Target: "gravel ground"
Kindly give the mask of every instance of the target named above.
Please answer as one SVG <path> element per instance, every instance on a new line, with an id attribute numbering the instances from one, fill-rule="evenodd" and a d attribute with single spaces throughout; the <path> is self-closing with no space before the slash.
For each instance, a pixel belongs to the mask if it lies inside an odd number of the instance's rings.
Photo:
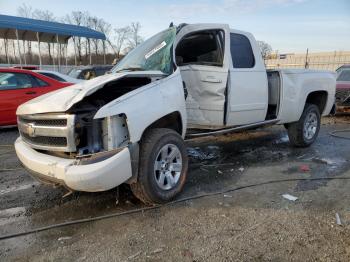
<path id="1" fill-rule="evenodd" d="M 297 181 L 262 185 L 228 193 L 184 202 L 150 211 L 83 224 L 65 227 L 26 236 L 0 241 L 0 261 L 167 261 L 350 261 L 350 193 L 348 180 L 331 180 L 327 181 Z M 350 177 L 350 141 L 331 137 L 329 131 L 349 128 L 350 117 L 324 118 L 320 134 L 315 144 L 306 149 L 296 149 L 289 146 L 287 134 L 283 127 L 274 127 L 238 134 L 205 138 L 188 141 L 190 160 L 190 169 L 184 191 L 179 198 L 265 182 L 278 179 L 332 177 Z M 132 196 L 127 186 L 121 186 L 117 205 L 117 190 L 100 193 L 78 193 L 62 198 L 66 190 L 36 183 L 20 166 L 12 147 L 0 146 L 0 231 L 1 235 L 66 221 L 130 210 L 145 206 Z M 18 134 L 16 129 L 2 129 L 0 133 L 0 145 L 12 145 Z M 298 197 L 296 201 L 285 200 L 282 195 L 286 193 Z M 342 225 L 336 224 L 336 213 L 339 215 Z"/>

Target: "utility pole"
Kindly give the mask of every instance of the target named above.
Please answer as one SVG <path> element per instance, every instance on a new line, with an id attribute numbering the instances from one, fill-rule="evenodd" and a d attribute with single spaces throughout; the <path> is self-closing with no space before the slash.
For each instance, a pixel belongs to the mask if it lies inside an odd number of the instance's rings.
<path id="1" fill-rule="evenodd" d="M 306 52 L 305 63 L 305 69 L 308 69 L 309 68 L 308 57 L 308 53 L 309 49 L 307 48 Z"/>

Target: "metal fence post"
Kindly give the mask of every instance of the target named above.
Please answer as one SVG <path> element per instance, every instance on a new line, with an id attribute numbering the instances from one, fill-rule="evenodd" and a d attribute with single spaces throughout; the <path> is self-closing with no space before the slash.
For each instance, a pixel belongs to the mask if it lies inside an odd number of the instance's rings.
<path id="1" fill-rule="evenodd" d="M 36 32 L 36 35 L 38 43 L 39 58 L 39 67 L 41 70 L 42 66 L 41 51 L 40 44 L 40 37 L 39 32 Z"/>
<path id="2" fill-rule="evenodd" d="M 18 33 L 18 29 L 16 29 L 15 33 L 16 33 L 17 44 L 19 55 L 20 65 L 22 68 L 22 61 L 20 48 L 19 39 Z"/>

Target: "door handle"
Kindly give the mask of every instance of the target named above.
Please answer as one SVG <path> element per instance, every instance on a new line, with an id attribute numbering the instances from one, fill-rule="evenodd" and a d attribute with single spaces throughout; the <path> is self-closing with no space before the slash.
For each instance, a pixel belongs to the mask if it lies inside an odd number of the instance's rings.
<path id="1" fill-rule="evenodd" d="M 215 78 L 217 77 L 212 76 L 208 76 L 205 78 L 200 80 L 203 82 L 218 83 L 222 83 L 222 80 L 220 79 Z"/>
<path id="2" fill-rule="evenodd" d="M 29 91 L 25 93 L 25 94 L 29 95 L 38 93 L 34 91 Z"/>

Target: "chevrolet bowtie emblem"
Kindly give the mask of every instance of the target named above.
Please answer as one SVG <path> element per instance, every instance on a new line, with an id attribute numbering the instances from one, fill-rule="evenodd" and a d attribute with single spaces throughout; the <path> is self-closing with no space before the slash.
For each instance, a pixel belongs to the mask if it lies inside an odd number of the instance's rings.
<path id="1" fill-rule="evenodd" d="M 31 137 L 35 137 L 35 128 L 33 123 L 28 123 L 27 126 L 27 134 Z"/>

